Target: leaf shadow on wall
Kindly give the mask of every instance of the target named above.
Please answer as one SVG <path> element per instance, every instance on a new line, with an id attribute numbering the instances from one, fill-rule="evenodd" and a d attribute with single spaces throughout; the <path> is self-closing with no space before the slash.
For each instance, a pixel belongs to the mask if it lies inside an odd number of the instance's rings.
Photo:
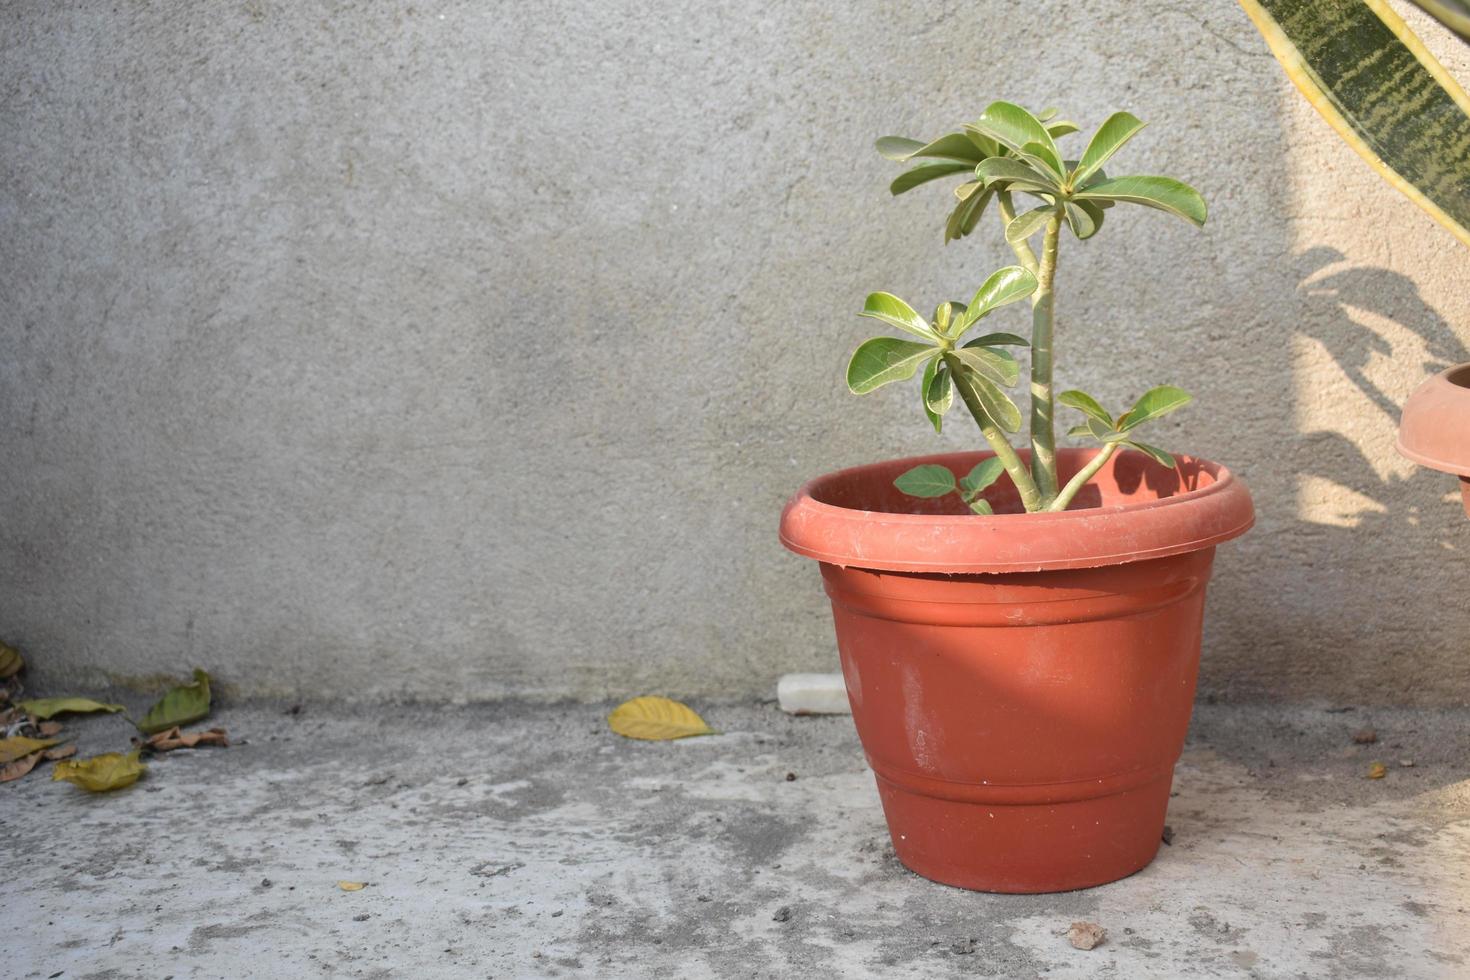
<path id="1" fill-rule="evenodd" d="M 1373 363 L 1423 357 L 1416 373 L 1426 378 L 1454 364 L 1470 361 L 1470 350 L 1447 321 L 1422 298 L 1414 281 L 1399 272 L 1379 267 L 1330 268 L 1346 258 L 1334 248 L 1318 246 L 1296 255 L 1302 334 L 1317 341 L 1357 391 L 1383 416 L 1380 424 L 1397 428 L 1404 392 L 1389 393 L 1374 378 Z M 1349 418 L 1338 428 L 1306 433 L 1301 475 L 1327 481 L 1354 497 L 1356 507 L 1336 520 L 1305 517 L 1328 532 L 1354 535 L 1354 547 L 1371 548 L 1380 534 L 1410 530 L 1421 545 L 1430 537 L 1442 548 L 1453 549 L 1464 517 L 1457 503 L 1442 499 L 1457 489 L 1448 475 L 1416 466 L 1406 471 L 1400 458 L 1374 461 L 1355 437 L 1362 425 Z M 1394 331 L 1380 331 L 1371 325 L 1373 318 L 1393 325 Z M 1423 561 L 1439 561 L 1440 556 L 1425 554 Z M 1382 475 L 1387 464 L 1398 471 Z"/>

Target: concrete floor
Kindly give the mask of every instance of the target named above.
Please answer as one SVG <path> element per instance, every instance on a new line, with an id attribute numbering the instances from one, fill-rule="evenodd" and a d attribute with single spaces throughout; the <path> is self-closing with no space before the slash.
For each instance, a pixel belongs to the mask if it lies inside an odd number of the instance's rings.
<path id="1" fill-rule="evenodd" d="M 1176 837 L 1149 868 L 1124 882 L 1080 893 L 1025 897 L 975 894 L 933 884 L 906 872 L 892 857 L 873 785 L 847 717 L 791 719 L 768 705 L 700 708 L 722 735 L 673 743 L 628 742 L 604 730 L 605 706 L 360 707 L 248 705 L 216 712 L 238 745 L 163 756 L 133 789 L 97 798 L 38 773 L 0 787 L 0 901 L 6 924 L 0 973 L 8 977 L 953 977 L 1462 977 L 1470 975 L 1470 713 L 1199 707 L 1169 815 Z M 127 744 L 126 722 L 105 716 L 78 720 L 83 754 Z M 1063 933 L 1078 918 L 1101 923 L 1109 939 L 1090 953 L 1071 948 Z M 1371 723 L 1382 736 L 1374 746 L 1353 746 L 1351 733 Z M 1370 760 L 1394 763 L 1385 780 L 1363 778 Z M 339 879 L 367 882 L 357 893 L 339 890 Z"/>

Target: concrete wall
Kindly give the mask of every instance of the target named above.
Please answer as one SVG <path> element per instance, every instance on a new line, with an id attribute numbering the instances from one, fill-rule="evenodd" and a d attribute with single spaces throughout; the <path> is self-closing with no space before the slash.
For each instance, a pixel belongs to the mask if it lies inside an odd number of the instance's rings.
<path id="1" fill-rule="evenodd" d="M 135 681 L 200 663 L 243 692 L 441 698 L 768 695 L 781 671 L 832 668 L 836 659 L 816 569 L 776 545 L 781 502 L 808 475 L 864 460 L 978 443 L 964 423 L 933 435 L 905 390 L 856 399 L 840 383 L 847 353 L 873 329 L 852 315 L 868 291 L 883 287 L 928 303 L 964 293 L 1009 256 L 995 231 L 942 248 L 943 189 L 889 199 L 892 166 L 869 149 L 878 134 L 935 135 L 999 97 L 1064 109 L 1089 127 L 1123 107 L 1152 123 L 1118 163 L 1191 180 L 1212 204 L 1205 232 L 1152 212 L 1117 208 L 1102 236 L 1062 255 L 1060 379 L 1120 403 L 1154 382 L 1181 382 L 1199 397 L 1154 440 L 1231 464 L 1256 491 L 1258 530 L 1221 553 L 1211 603 L 1202 689 L 1219 697 L 1441 703 L 1470 699 L 1470 608 L 1463 577 L 1470 534 L 1445 478 L 1417 470 L 1391 453 L 1397 405 L 1427 372 L 1470 355 L 1470 254 L 1362 165 L 1299 98 L 1233 4 L 1035 3 L 350 2 L 145 3 L 15 2 L 0 11 L 0 634 L 27 649 L 43 686 Z M 1470 61 L 1437 30 L 1430 37 L 1464 78 Z"/>

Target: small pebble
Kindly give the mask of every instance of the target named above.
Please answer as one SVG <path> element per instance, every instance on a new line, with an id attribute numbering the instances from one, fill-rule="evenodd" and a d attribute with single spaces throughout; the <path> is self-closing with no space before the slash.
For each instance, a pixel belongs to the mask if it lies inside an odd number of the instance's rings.
<path id="1" fill-rule="evenodd" d="M 1094 923 L 1082 921 L 1073 922 L 1067 933 L 1067 938 L 1073 947 L 1082 950 L 1092 950 L 1103 942 L 1106 937 L 1106 932 L 1102 927 Z"/>
<path id="2" fill-rule="evenodd" d="M 792 917 L 792 909 L 788 906 L 782 906 L 776 910 L 772 917 L 773 921 L 780 922 L 788 922 Z"/>
<path id="3" fill-rule="evenodd" d="M 954 941 L 950 946 L 950 952 L 955 955 L 966 955 L 974 953 L 976 947 L 975 940 L 971 938 L 964 938 Z"/>
<path id="4" fill-rule="evenodd" d="M 1365 728 L 1360 730 L 1353 735 L 1353 742 L 1357 744 L 1374 744 L 1377 740 L 1377 734 L 1375 730 L 1371 728 Z"/>
<path id="5" fill-rule="evenodd" d="M 354 916 L 353 921 L 361 922 L 366 921 L 371 917 L 368 913 L 361 913 Z"/>
<path id="6" fill-rule="evenodd" d="M 789 782 L 794 781 L 798 778 L 794 772 L 787 772 L 785 776 L 785 780 Z"/>
<path id="7" fill-rule="evenodd" d="M 1400 767 L 1411 768 L 1415 766 L 1415 761 L 1412 759 L 1401 759 L 1398 763 Z"/>
<path id="8" fill-rule="evenodd" d="M 1173 828 L 1169 825 L 1165 825 L 1163 828 L 1161 838 L 1162 842 L 1166 845 L 1172 846 L 1172 842 L 1174 838 L 1174 833 Z"/>

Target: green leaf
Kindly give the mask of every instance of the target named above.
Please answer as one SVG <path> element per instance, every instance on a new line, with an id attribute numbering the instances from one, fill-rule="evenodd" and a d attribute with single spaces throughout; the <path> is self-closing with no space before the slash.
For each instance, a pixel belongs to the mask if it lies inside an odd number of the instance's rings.
<path id="1" fill-rule="evenodd" d="M 1081 201 L 1068 201 L 1069 225 L 1072 220 L 1071 209 L 1080 209 L 1091 223 L 1092 231 L 1087 237 L 1091 237 L 1101 230 L 1104 220 L 1105 207 L 1112 207 L 1111 202 Z M 1076 234 L 1078 225 L 1072 224 L 1074 234 Z"/>
<path id="2" fill-rule="evenodd" d="M 1027 162 L 1037 169 L 1043 169 L 1059 181 L 1065 180 L 1065 174 L 1060 157 L 1054 147 L 1044 146 L 1035 142 L 1029 142 L 1021 151 L 1020 158 Z"/>
<path id="3" fill-rule="evenodd" d="M 1041 121 L 1019 105 L 1003 101 L 997 101 L 988 106 L 972 126 L 976 130 L 1017 152 L 1024 152 L 1028 143 L 1037 143 L 1050 153 L 1051 157 L 1060 160 L 1060 155 L 1052 138 Z"/>
<path id="4" fill-rule="evenodd" d="M 1066 222 L 1078 240 L 1085 240 L 1093 236 L 1098 229 L 1098 224 L 1093 220 L 1092 213 L 1085 209 L 1089 202 L 1082 202 L 1066 201 L 1065 206 Z"/>
<path id="5" fill-rule="evenodd" d="M 1141 424 L 1163 416 L 1189 403 L 1192 399 L 1191 395 L 1179 388 L 1165 385 L 1156 387 L 1145 392 L 1123 418 L 1118 421 L 1118 428 L 1125 432 L 1131 430 Z"/>
<path id="6" fill-rule="evenodd" d="M 848 387 L 854 394 L 865 394 L 889 383 L 911 378 L 926 359 L 938 354 L 937 347 L 889 337 L 878 337 L 866 341 L 857 348 L 848 365 L 846 377 Z"/>
<path id="7" fill-rule="evenodd" d="M 894 480 L 894 486 L 902 492 L 910 496 L 926 498 L 940 497 L 955 491 L 956 486 L 952 472 L 946 467 L 935 464 L 925 464 L 910 469 Z"/>
<path id="8" fill-rule="evenodd" d="M 969 341 L 962 346 L 967 347 L 1011 346 L 1030 347 L 1029 341 L 1015 334 L 999 332 L 986 334 Z"/>
<path id="9" fill-rule="evenodd" d="M 1134 135 L 1146 125 L 1128 112 L 1116 112 L 1110 116 L 1094 134 L 1071 176 L 1072 186 L 1081 186 Z"/>
<path id="10" fill-rule="evenodd" d="M 103 712 L 114 713 L 126 710 L 123 705 L 103 703 L 80 697 L 57 697 L 24 701 L 18 703 L 19 708 L 41 720 L 49 719 L 64 713 L 86 713 Z"/>
<path id="11" fill-rule="evenodd" d="M 1050 177 L 1014 157 L 992 157 L 984 160 L 975 167 L 976 176 L 990 188 L 1001 189 L 1017 189 L 1039 193 L 1060 194 L 1060 186 Z"/>
<path id="12" fill-rule="evenodd" d="M 857 315 L 878 319 L 890 325 L 927 340 L 934 341 L 938 339 L 928 323 L 907 303 L 893 294 L 885 292 L 874 292 L 866 298 L 864 309 Z"/>
<path id="13" fill-rule="evenodd" d="M 930 181 L 970 170 L 975 164 L 961 161 L 942 161 L 921 164 L 903 172 L 890 184 L 891 195 L 897 196 Z"/>
<path id="14" fill-rule="evenodd" d="M 1170 469 L 1176 468 L 1176 462 L 1173 456 L 1160 448 L 1140 442 L 1129 440 L 1121 444 L 1144 453 L 1160 464 Z"/>
<path id="15" fill-rule="evenodd" d="M 878 139 L 875 143 L 877 151 L 884 157 L 891 160 L 902 162 L 913 156 L 915 151 L 922 148 L 925 144 L 919 140 L 896 136 L 885 136 Z"/>
<path id="16" fill-rule="evenodd" d="M 948 134 L 918 148 L 909 155 L 914 158 L 940 158 L 950 160 L 965 160 L 973 164 L 977 163 L 987 155 L 971 140 L 962 132 Z"/>
<path id="17" fill-rule="evenodd" d="M 945 243 L 961 238 L 971 233 L 994 194 L 992 190 L 987 189 L 979 194 L 971 194 L 957 205 L 951 214 L 946 226 Z"/>
<path id="18" fill-rule="evenodd" d="M 966 387 L 984 415 L 1005 432 L 1014 433 L 1020 430 L 1021 418 L 1019 410 L 1007 395 L 975 367 L 966 357 L 975 351 L 963 348 L 952 353 L 953 361 L 947 355 L 946 360 L 954 374 L 955 383 Z"/>
<path id="19" fill-rule="evenodd" d="M 967 475 L 958 482 L 963 494 L 967 499 L 977 494 L 990 486 L 999 478 L 1004 471 L 1004 464 L 996 457 L 992 456 L 976 464 Z"/>
<path id="20" fill-rule="evenodd" d="M 952 335 L 958 336 L 980 319 L 995 309 L 1031 296 L 1037 288 L 1038 282 L 1034 274 L 1022 266 L 1007 266 L 991 274 L 978 289 Z"/>
<path id="21" fill-rule="evenodd" d="M 974 514 L 985 515 L 991 515 L 994 513 L 990 504 L 982 497 L 976 497 L 966 502 Z"/>
<path id="22" fill-rule="evenodd" d="M 941 359 L 937 358 L 930 362 L 938 365 L 933 377 L 925 384 L 924 393 L 925 406 L 932 415 L 942 417 L 952 406 L 954 393 L 948 368 L 941 363 Z"/>
<path id="23" fill-rule="evenodd" d="M 209 714 L 211 701 L 210 676 L 200 668 L 193 671 L 194 682 L 172 688 L 155 704 L 151 707 L 136 727 L 145 734 L 154 734 L 172 727 L 186 725 L 204 718 Z"/>
<path id="24" fill-rule="evenodd" d="M 993 382 L 1007 387 L 1014 386 L 1019 379 L 1019 366 L 1015 358 L 1005 351 L 984 347 L 972 347 L 967 345 L 950 352 L 965 364 Z"/>
<path id="25" fill-rule="evenodd" d="M 1198 192 L 1184 183 L 1171 178 L 1155 176 L 1126 176 L 1098 182 L 1073 195 L 1073 200 L 1115 200 L 1144 205 L 1183 217 L 1198 226 L 1203 226 L 1207 216 L 1206 204 Z"/>
<path id="26" fill-rule="evenodd" d="M 1018 215 L 1007 224 L 1004 232 L 1006 241 L 1013 244 L 1028 238 L 1044 227 L 1055 212 L 1055 208 L 1048 205 L 1042 205 Z"/>
<path id="27" fill-rule="evenodd" d="M 1046 128 L 1049 134 L 1055 139 L 1077 132 L 1080 128 L 1076 123 L 1064 120 L 1059 120 L 1052 122 L 1046 122 Z"/>
<path id="28" fill-rule="evenodd" d="M 1470 246 L 1470 97 L 1386 3 L 1357 0 L 1240 0 L 1244 8 L 1295 85 L 1353 149 L 1387 181 L 1428 212 L 1463 243 Z M 1451 6 L 1458 8 L 1460 29 L 1470 33 L 1470 15 L 1464 2 L 1421 1 L 1432 14 Z"/>
<path id="29" fill-rule="evenodd" d="M 1084 427 L 1088 434 L 1104 444 L 1123 441 L 1126 437 L 1125 433 L 1104 424 L 1099 420 L 1094 418 L 1089 418 L 1086 422 Z"/>
<path id="30" fill-rule="evenodd" d="M 1072 437 L 1089 436 L 1092 434 L 1088 424 L 1084 423 L 1070 427 L 1067 431 L 1067 435 Z"/>
<path id="31" fill-rule="evenodd" d="M 955 196 L 961 201 L 966 201 L 971 195 L 983 189 L 983 185 L 980 181 L 976 180 L 957 185 L 954 189 Z"/>
<path id="32" fill-rule="evenodd" d="M 1081 411 L 1086 415 L 1106 424 L 1111 430 L 1115 425 L 1114 419 L 1101 405 L 1098 401 L 1091 396 L 1079 390 L 1067 390 L 1057 396 L 1057 401 L 1061 404 Z"/>
<path id="33" fill-rule="evenodd" d="M 926 416 L 937 434 L 942 432 L 943 416 L 932 411 L 927 403 L 927 392 L 938 370 L 942 365 L 942 358 L 936 357 L 930 359 L 925 365 L 920 384 L 921 401 Z"/>

